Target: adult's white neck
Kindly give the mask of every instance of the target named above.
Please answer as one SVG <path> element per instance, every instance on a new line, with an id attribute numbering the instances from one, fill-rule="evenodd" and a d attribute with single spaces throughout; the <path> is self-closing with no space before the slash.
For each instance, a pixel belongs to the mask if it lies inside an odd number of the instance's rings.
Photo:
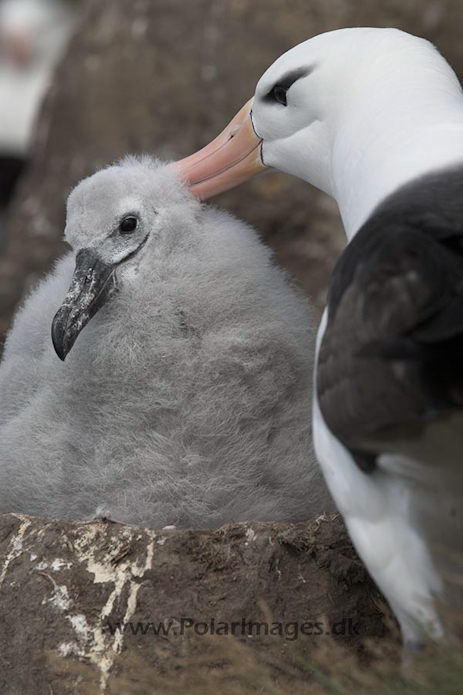
<path id="1" fill-rule="evenodd" d="M 463 93 L 450 68 L 449 80 L 441 74 L 433 85 L 427 80 L 425 84 L 383 85 L 375 95 L 364 100 L 357 110 L 351 110 L 344 122 L 338 126 L 336 135 L 333 140 L 331 166 L 332 195 L 338 203 L 348 239 L 352 238 L 376 207 L 390 194 L 406 183 L 428 173 L 463 163 Z"/>

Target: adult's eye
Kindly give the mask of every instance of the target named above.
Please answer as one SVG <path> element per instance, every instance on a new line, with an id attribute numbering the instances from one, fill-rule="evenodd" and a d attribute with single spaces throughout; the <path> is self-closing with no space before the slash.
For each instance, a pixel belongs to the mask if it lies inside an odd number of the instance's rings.
<path id="1" fill-rule="evenodd" d="M 275 85 L 272 91 L 272 95 L 275 101 L 287 107 L 287 88 L 280 85 Z"/>
<path id="2" fill-rule="evenodd" d="M 129 234 L 135 231 L 138 225 L 138 221 L 136 217 L 130 216 L 123 219 L 120 224 L 119 229 L 122 234 Z"/>

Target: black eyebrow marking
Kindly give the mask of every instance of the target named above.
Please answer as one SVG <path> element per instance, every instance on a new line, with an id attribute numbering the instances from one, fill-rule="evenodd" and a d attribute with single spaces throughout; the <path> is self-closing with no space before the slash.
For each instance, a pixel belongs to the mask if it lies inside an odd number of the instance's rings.
<path id="1" fill-rule="evenodd" d="M 272 87 L 268 93 L 264 96 L 264 100 L 274 101 L 273 90 L 278 87 L 288 90 L 294 83 L 300 79 L 309 75 L 314 70 L 315 66 L 304 68 L 299 68 L 291 71 L 283 75 Z"/>

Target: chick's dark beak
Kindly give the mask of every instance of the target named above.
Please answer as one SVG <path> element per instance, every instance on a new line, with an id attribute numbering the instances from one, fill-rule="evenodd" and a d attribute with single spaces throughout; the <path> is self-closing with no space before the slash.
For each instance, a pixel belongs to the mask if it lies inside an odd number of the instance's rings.
<path id="1" fill-rule="evenodd" d="M 52 326 L 52 339 L 55 350 L 59 358 L 63 361 L 71 350 L 80 333 L 91 319 L 98 312 L 117 289 L 116 266 L 107 264 L 101 260 L 94 249 L 83 249 L 76 255 L 76 264 L 71 286 L 62 306 L 55 315 Z"/>

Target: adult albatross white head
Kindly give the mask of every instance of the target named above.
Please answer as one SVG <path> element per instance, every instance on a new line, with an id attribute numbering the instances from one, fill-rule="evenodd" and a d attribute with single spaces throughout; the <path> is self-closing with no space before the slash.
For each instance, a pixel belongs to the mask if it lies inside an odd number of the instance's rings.
<path id="1" fill-rule="evenodd" d="M 331 490 L 359 552 L 396 614 L 406 642 L 417 643 L 424 632 L 438 637 L 444 631 L 437 607 L 439 601 L 461 604 L 461 590 L 445 581 L 449 572 L 461 571 L 463 495 L 463 375 L 460 363 L 463 346 L 463 94 L 455 73 L 431 43 L 396 29 L 344 29 L 312 38 L 281 56 L 260 79 L 254 96 L 219 138 L 202 151 L 176 164 L 198 196 L 206 199 L 269 167 L 304 178 L 336 199 L 350 242 L 333 273 L 328 306 L 319 332 L 314 415 L 314 432 L 317 454 Z"/>

